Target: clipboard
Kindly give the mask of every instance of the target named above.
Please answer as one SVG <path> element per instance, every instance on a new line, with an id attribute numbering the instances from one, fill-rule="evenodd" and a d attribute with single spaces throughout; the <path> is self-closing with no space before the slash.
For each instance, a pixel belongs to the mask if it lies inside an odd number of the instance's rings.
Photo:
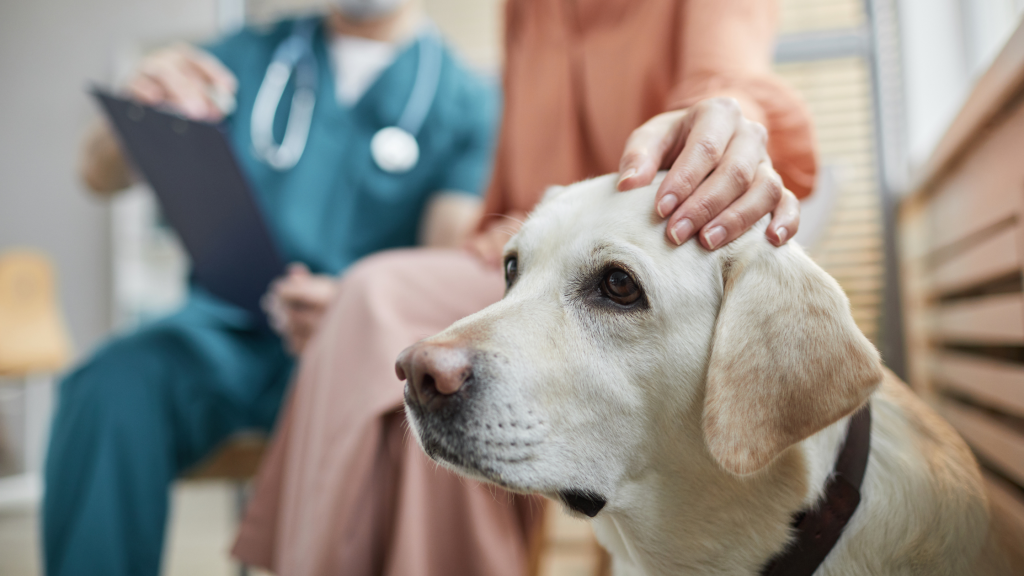
<path id="1" fill-rule="evenodd" d="M 267 320 L 259 302 L 271 282 L 285 272 L 285 265 L 250 186 L 240 168 L 226 135 L 218 125 L 186 119 L 174 114 L 118 97 L 95 88 L 90 91 L 103 108 L 132 163 L 142 174 L 155 192 L 166 219 L 179 235 L 191 259 L 193 281 L 214 295 L 252 313 L 265 327 Z"/>

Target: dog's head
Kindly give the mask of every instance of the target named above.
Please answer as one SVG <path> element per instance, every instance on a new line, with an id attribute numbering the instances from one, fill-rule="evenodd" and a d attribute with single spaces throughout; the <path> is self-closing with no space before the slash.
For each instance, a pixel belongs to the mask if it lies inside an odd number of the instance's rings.
<path id="1" fill-rule="evenodd" d="M 653 461 L 685 445 L 731 475 L 747 475 L 761 470 L 786 449 L 852 412 L 865 401 L 882 377 L 878 353 L 855 326 L 840 286 L 792 243 L 776 249 L 763 238 L 765 221 L 725 248 L 710 253 L 693 241 L 676 248 L 664 241 L 664 223 L 651 214 L 656 186 L 619 194 L 610 176 L 551 191 L 505 250 L 506 295 L 503 300 L 404 351 L 396 365 L 400 378 L 406 378 L 406 411 L 416 437 L 428 455 L 460 472 L 516 490 L 558 497 L 574 510 L 593 517 L 626 479 L 644 474 Z"/>

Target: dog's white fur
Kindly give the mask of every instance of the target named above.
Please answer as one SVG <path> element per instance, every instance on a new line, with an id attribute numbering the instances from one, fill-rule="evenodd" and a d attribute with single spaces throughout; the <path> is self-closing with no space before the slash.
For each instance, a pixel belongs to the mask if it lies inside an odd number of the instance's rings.
<path id="1" fill-rule="evenodd" d="M 519 276 L 502 301 L 461 321 L 425 342 L 468 347 L 479 352 L 465 410 L 473 412 L 442 441 L 461 461 L 440 460 L 462 473 L 520 491 L 542 493 L 558 500 L 558 492 L 572 488 L 601 495 L 608 503 L 592 521 L 600 542 L 612 553 L 615 575 L 754 574 L 789 542 L 793 513 L 818 503 L 842 443 L 849 415 L 867 400 L 874 414 L 870 457 L 858 511 L 816 575 L 978 574 L 991 555 L 988 507 L 977 463 L 958 435 L 881 366 L 877 353 L 854 324 L 842 289 L 793 243 L 775 249 L 763 236 L 767 219 L 724 249 L 709 253 L 692 241 L 676 248 L 664 241 L 664 224 L 651 213 L 656 186 L 618 194 L 613 175 L 551 191 L 505 250 L 518 258 Z M 610 263 L 630 271 L 646 293 L 647 307 L 626 311 L 601 301 L 593 282 Z M 447 426 L 407 410 L 418 440 L 426 425 Z"/>

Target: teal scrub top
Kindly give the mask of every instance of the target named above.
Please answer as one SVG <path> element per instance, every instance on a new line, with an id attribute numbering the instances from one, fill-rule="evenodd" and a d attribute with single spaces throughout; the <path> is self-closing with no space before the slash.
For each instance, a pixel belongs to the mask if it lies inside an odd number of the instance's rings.
<path id="1" fill-rule="evenodd" d="M 415 82 L 419 53 L 418 42 L 412 41 L 400 48 L 395 60 L 351 107 L 340 103 L 335 96 L 334 72 L 329 59 L 325 27 L 322 18 L 312 39 L 318 72 L 317 96 L 307 143 L 302 157 L 293 168 L 279 172 L 255 156 L 251 142 L 250 123 L 255 98 L 276 48 L 291 34 L 298 20 L 284 20 L 264 29 L 248 28 L 205 47 L 238 77 L 237 110 L 225 120 L 226 131 L 285 260 L 303 262 L 315 273 L 338 274 L 359 258 L 380 250 L 416 245 L 421 214 L 434 192 L 451 191 L 480 196 L 489 178 L 499 109 L 498 87 L 469 70 L 445 46 L 437 93 L 417 138 L 421 153 L 417 165 L 405 174 L 383 172 L 372 160 L 369 141 L 379 129 L 397 124 Z M 282 97 L 275 120 L 275 136 L 278 142 L 283 138 L 294 86 L 289 85 Z M 194 296 L 207 300 L 212 297 L 194 289 Z"/>

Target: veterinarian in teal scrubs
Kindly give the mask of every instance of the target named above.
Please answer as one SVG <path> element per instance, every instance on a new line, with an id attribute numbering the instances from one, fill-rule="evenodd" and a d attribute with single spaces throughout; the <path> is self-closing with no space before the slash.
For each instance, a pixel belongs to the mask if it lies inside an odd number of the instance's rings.
<path id="1" fill-rule="evenodd" d="M 192 75 L 216 87 L 237 81 L 236 109 L 224 119 L 232 142 L 283 253 L 289 260 L 304 263 L 312 272 L 337 275 L 362 256 L 388 248 L 415 245 L 425 218 L 439 196 L 479 194 L 488 175 L 497 110 L 497 92 L 461 66 L 423 23 L 418 4 L 392 0 L 363 2 L 374 9 L 358 15 L 344 12 L 360 1 L 344 0 L 326 19 L 283 21 L 265 30 L 246 29 L 207 48 L 208 53 L 179 46 L 143 64 L 133 94 L 177 106 L 194 117 L 213 116 L 209 102 L 158 81 L 174 74 Z M 107 343 L 62 381 L 46 470 L 43 526 L 46 572 L 51 575 L 155 575 L 159 573 L 171 482 L 233 432 L 245 428 L 271 428 L 294 363 L 276 335 L 259 329 L 248 314 L 193 286 L 181 311 Z M 308 136 L 297 162 L 273 146 L 286 140 L 293 92 L 309 87 L 293 75 L 273 116 L 273 145 L 259 151 L 252 107 L 278 47 L 298 34 L 311 43 L 317 79 Z M 377 26 L 387 18 L 413 23 L 391 48 L 377 46 L 357 53 L 384 64 L 374 80 L 366 81 L 366 66 L 351 68 L 366 83 L 357 99 L 341 102 L 336 81 L 337 39 L 364 22 Z M 409 106 L 423 107 L 420 125 L 411 128 L 418 154 L 411 166 L 407 139 L 378 159 L 371 153 L 371 141 L 381 129 L 397 125 Z M 124 163 L 105 132 L 89 143 L 86 155 L 96 165 Z M 127 177 L 91 174 L 83 174 L 92 188 L 117 188 Z M 434 50 L 438 70 L 423 69 L 429 50 Z M 359 44 L 363 39 L 352 37 L 344 41 Z"/>

